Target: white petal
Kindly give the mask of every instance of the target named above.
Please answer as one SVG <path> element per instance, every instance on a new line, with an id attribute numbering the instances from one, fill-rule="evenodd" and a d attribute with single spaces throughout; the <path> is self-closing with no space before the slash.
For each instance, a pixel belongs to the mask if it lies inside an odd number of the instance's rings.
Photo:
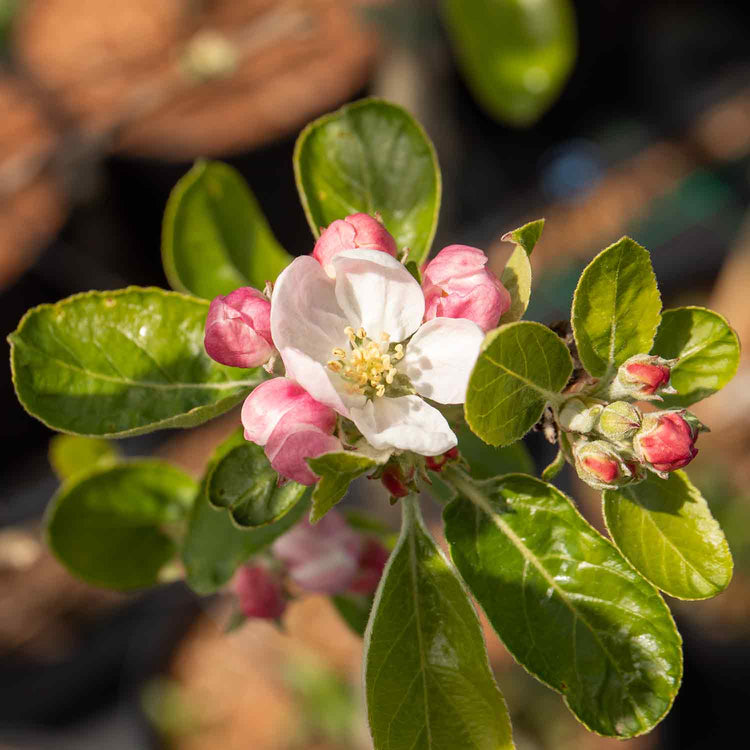
<path id="1" fill-rule="evenodd" d="M 422 455 L 439 455 L 449 450 L 457 444 L 456 436 L 441 413 L 418 396 L 409 395 L 397 398 L 380 397 L 367 402 L 363 408 L 351 408 L 350 416 L 367 441 L 378 450 L 393 448 L 412 451 Z"/>
<path id="2" fill-rule="evenodd" d="M 416 331 L 424 317 L 425 301 L 421 288 L 403 264 L 384 252 L 365 249 L 343 251 L 332 259 L 336 274 L 335 287 L 338 302 L 353 328 L 363 327 L 370 338 L 377 340 L 382 332 L 388 333 L 394 342 L 402 341 Z"/>
<path id="3" fill-rule="evenodd" d="M 354 406 L 362 406 L 366 400 L 365 396 L 358 394 L 350 394 L 345 389 L 345 381 L 338 375 L 329 370 L 325 365 L 315 360 L 300 350 L 290 347 L 279 351 L 286 368 L 286 376 L 297 382 L 301 386 L 316 400 L 332 408 L 344 416 L 349 416 L 349 407 Z"/>
<path id="4" fill-rule="evenodd" d="M 334 281 L 330 279 L 318 262 L 308 255 L 295 259 L 280 275 L 274 286 L 271 309 L 271 334 L 275 346 L 281 353 L 285 364 L 288 368 L 284 353 L 288 348 L 297 350 L 323 365 L 332 358 L 332 348 L 346 346 L 348 341 L 343 329 L 349 324 L 336 299 Z"/>
<path id="5" fill-rule="evenodd" d="M 471 320 L 440 317 L 431 320 L 420 327 L 407 345 L 404 358 L 398 363 L 397 368 L 406 374 L 419 394 L 440 403 L 449 404 L 464 403 L 469 377 L 479 354 L 484 335 L 480 327 Z"/>

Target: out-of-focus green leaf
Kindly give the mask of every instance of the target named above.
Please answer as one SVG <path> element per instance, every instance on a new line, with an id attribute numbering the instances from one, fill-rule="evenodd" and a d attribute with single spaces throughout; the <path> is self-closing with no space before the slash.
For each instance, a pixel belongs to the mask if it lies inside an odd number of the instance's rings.
<path id="1" fill-rule="evenodd" d="M 155 288 L 131 287 L 117 291 L 80 293 L 54 304 L 43 304 L 28 311 L 10 337 L 12 377 L 20 403 L 32 415 L 54 430 L 88 436 L 126 437 L 165 428 L 196 426 L 234 407 L 264 378 L 261 371 L 226 367 L 211 360 L 205 352 L 203 342 L 208 302 Z"/>
<path id="2" fill-rule="evenodd" d="M 667 359 L 680 359 L 671 371 L 671 384 L 679 393 L 671 395 L 664 394 L 664 405 L 670 407 L 686 407 L 711 395 L 721 389 L 734 377 L 739 363 L 740 347 L 738 336 L 725 319 L 717 313 L 700 307 L 683 307 L 664 311 L 651 352 Z"/>
<path id="3" fill-rule="evenodd" d="M 354 633 L 362 637 L 364 636 L 369 618 L 373 602 L 373 596 L 361 594 L 340 594 L 331 598 L 334 605 L 342 618 Z"/>
<path id="4" fill-rule="evenodd" d="M 437 225 L 441 194 L 441 177 L 436 155 L 431 142 L 418 122 L 401 107 L 381 100 L 365 99 L 344 107 L 313 122 L 302 131 L 296 145 L 294 157 L 295 176 L 302 203 L 314 235 L 334 221 L 355 213 L 380 214 L 385 226 L 394 237 L 399 249 L 409 248 L 408 259 L 419 265 L 428 255 Z"/>
<path id="5" fill-rule="evenodd" d="M 310 523 L 316 523 L 335 505 L 343 499 L 352 481 L 368 471 L 375 468 L 377 464 L 375 460 L 367 456 L 351 452 L 336 452 L 324 454 L 315 458 L 308 459 L 308 463 L 314 473 L 321 477 L 315 486 L 312 497 L 313 503 L 310 519 Z"/>
<path id="6" fill-rule="evenodd" d="M 477 482 L 458 470 L 449 469 L 446 477 L 461 495 L 445 509 L 445 531 L 456 566 L 493 626 L 514 657 L 533 675 L 562 694 L 571 711 L 589 728 L 606 736 L 631 737 L 651 730 L 669 710 L 679 687 L 682 671 L 681 642 L 669 610 L 656 590 L 628 564 L 615 547 L 590 527 L 567 498 L 554 487 L 532 477 L 518 474 Z"/>
<path id="7" fill-rule="evenodd" d="M 519 127 L 527 127 L 537 121 L 558 97 L 573 68 L 577 49 L 577 36 L 574 10 L 570 0 L 442 0 L 443 15 L 447 29 L 467 84 L 483 107 L 500 122 Z"/>
<path id="8" fill-rule="evenodd" d="M 197 491 L 196 483 L 180 470 L 164 462 L 152 460 L 139 460 L 113 466 L 97 467 L 90 472 L 77 475 L 63 486 L 53 500 L 46 516 L 46 532 L 49 546 L 63 565 L 73 574 L 94 585 L 121 590 L 137 589 L 158 584 L 163 567 L 173 559 L 177 551 L 176 543 L 164 530 L 166 526 L 184 520 Z"/>
<path id="9" fill-rule="evenodd" d="M 68 480 L 77 473 L 91 469 L 97 466 L 112 463 L 117 460 L 119 454 L 115 447 L 110 441 L 103 439 L 60 434 L 53 437 L 50 442 L 49 451 L 49 459 L 53 469 L 61 481 Z"/>
<path id="10" fill-rule="evenodd" d="M 404 512 L 401 535 L 381 580 L 365 638 L 365 686 L 369 719 L 375 750 L 410 750 L 417 748 L 436 750 L 513 750 L 511 726 L 504 700 L 492 677 L 478 619 L 462 585 L 422 523 L 415 497 L 402 500 Z"/>
<path id="11" fill-rule="evenodd" d="M 488 478 L 508 473 L 515 473 L 519 472 L 533 474 L 535 470 L 534 462 L 529 451 L 523 442 L 519 441 L 502 448 L 492 446 L 487 444 L 474 434 L 468 426 L 464 425 L 454 430 L 458 438 L 458 447 L 462 457 L 470 466 L 472 476 L 477 479 Z"/>
<path id="12" fill-rule="evenodd" d="M 165 273 L 172 288 L 207 299 L 226 294 L 242 286 L 251 286 L 263 290 L 266 281 L 273 281 L 292 259 L 276 240 L 254 196 L 240 173 L 225 163 L 200 161 L 175 185 L 167 204 L 162 229 L 162 256 Z"/>
<path id="13" fill-rule="evenodd" d="M 605 520 L 613 540 L 623 554 L 641 574 L 669 595 L 683 599 L 705 599 L 716 595 L 728 587 L 732 574 L 732 559 L 725 537 L 701 493 L 692 485 L 684 472 L 678 471 L 670 474 L 666 480 L 651 474 L 643 483 L 603 492 Z"/>
<path id="14" fill-rule="evenodd" d="M 536 322 L 520 321 L 504 325 L 487 334 L 469 382 L 465 407 L 466 420 L 474 433 L 491 445 L 508 445 L 521 438 L 540 419 L 546 402 L 558 400 L 561 389 L 565 386 L 572 372 L 572 360 L 564 342 L 548 328 Z"/>

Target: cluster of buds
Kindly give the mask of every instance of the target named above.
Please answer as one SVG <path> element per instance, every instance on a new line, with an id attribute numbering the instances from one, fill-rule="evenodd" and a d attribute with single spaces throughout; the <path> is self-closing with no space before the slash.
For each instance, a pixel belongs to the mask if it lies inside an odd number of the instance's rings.
<path id="1" fill-rule="evenodd" d="M 623 486 L 644 480 L 649 470 L 665 479 L 670 472 L 685 467 L 697 454 L 695 443 L 699 433 L 706 429 L 698 419 L 684 409 L 670 409 L 645 413 L 632 401 L 661 400 L 663 394 L 676 392 L 670 385 L 671 368 L 676 362 L 651 355 L 635 355 L 620 367 L 606 395 L 616 399 L 609 402 L 597 398 L 577 396 L 566 401 L 558 414 L 558 422 L 565 435 L 563 443 L 569 447 L 569 456 L 580 478 L 594 488 L 601 490 Z"/>
<path id="2" fill-rule="evenodd" d="M 285 611 L 289 598 L 288 589 L 332 595 L 348 593 L 352 594 L 371 595 L 377 587 L 389 555 L 388 551 L 378 538 L 362 535 L 353 530 L 342 515 L 334 510 L 314 525 L 304 520 L 275 542 L 271 549 L 275 565 L 258 561 L 242 566 L 233 577 L 232 588 L 240 611 L 246 618 L 279 620 Z"/>

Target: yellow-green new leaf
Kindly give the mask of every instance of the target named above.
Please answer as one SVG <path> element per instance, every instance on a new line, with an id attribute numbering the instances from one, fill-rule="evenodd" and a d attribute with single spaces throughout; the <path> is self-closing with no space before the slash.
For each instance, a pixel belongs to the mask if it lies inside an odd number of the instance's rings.
<path id="1" fill-rule="evenodd" d="M 516 246 L 507 263 L 500 280 L 511 295 L 511 306 L 500 319 L 499 325 L 520 320 L 523 316 L 530 301 L 532 273 L 529 257 L 540 237 L 544 224 L 544 218 L 527 224 L 503 236 L 503 240 L 513 242 Z"/>
<path id="2" fill-rule="evenodd" d="M 711 598 L 727 588 L 732 576 L 732 559 L 726 539 L 718 523 L 713 517 L 706 501 L 697 488 L 693 486 L 684 472 L 676 470 L 665 480 L 652 474 L 640 484 L 603 492 L 605 521 L 613 540 L 623 554 L 640 573 L 664 592 L 677 598 L 693 600 Z"/>

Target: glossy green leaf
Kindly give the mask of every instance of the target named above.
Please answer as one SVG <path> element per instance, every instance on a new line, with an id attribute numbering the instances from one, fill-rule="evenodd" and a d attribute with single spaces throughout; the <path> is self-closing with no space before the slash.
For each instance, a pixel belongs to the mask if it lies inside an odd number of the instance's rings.
<path id="1" fill-rule="evenodd" d="M 277 521 L 299 502 L 306 489 L 303 485 L 291 481 L 278 487 L 279 476 L 271 466 L 261 446 L 243 440 L 242 444 L 236 445 L 224 456 L 217 461 L 209 476 L 207 490 L 209 501 L 215 508 L 228 510 L 233 521 L 240 527 L 259 527 Z"/>
<path id="2" fill-rule="evenodd" d="M 226 294 L 240 287 L 249 285 L 262 290 L 267 280 L 272 282 L 293 258 L 276 241 L 254 196 L 240 173 L 225 163 L 200 161 L 175 185 L 166 207 L 162 230 L 162 256 L 165 273 L 172 288 L 207 299 Z"/>
<path id="3" fill-rule="evenodd" d="M 435 150 L 425 132 L 412 116 L 399 106 L 377 99 L 365 99 L 344 107 L 313 122 L 302 131 L 296 145 L 294 157 L 295 176 L 302 203 L 314 235 L 318 237 L 320 228 L 354 213 L 380 214 L 385 226 L 394 237 L 399 249 L 410 248 L 408 259 L 419 265 L 428 255 L 436 229 L 441 195 L 441 178 Z"/>
<path id="4" fill-rule="evenodd" d="M 18 398 L 27 411 L 53 429 L 80 435 L 118 437 L 137 435 L 164 428 L 196 426 L 224 412 L 240 402 L 263 378 L 260 370 L 242 370 L 217 364 L 206 355 L 203 345 L 204 327 L 209 303 L 191 297 L 154 288 L 131 287 L 120 291 L 80 293 L 54 304 L 41 305 L 28 311 L 10 337 L 13 380 Z"/>
<path id="5" fill-rule="evenodd" d="M 572 324 L 581 362 L 590 374 L 598 377 L 614 373 L 617 367 L 631 356 L 650 351 L 660 321 L 661 301 L 648 251 L 626 236 L 594 257 L 581 276 L 575 292 L 572 311 Z"/>
<path id="6" fill-rule="evenodd" d="M 511 306 L 500 319 L 499 325 L 520 320 L 523 316 L 530 301 L 532 273 L 529 257 L 541 235 L 544 224 L 544 218 L 527 224 L 503 236 L 504 241 L 514 242 L 516 246 L 507 263 L 500 280 L 511 295 Z"/>
<path id="7" fill-rule="evenodd" d="M 314 489 L 312 499 L 313 505 L 310 518 L 311 523 L 316 523 L 335 505 L 343 499 L 352 481 L 363 474 L 375 468 L 378 464 L 374 459 L 360 454 L 349 452 L 337 452 L 324 454 L 315 458 L 308 459 L 308 463 L 315 474 L 321 477 Z"/>
<path id="8" fill-rule="evenodd" d="M 548 328 L 536 322 L 522 321 L 505 325 L 488 333 L 469 382 L 465 407 L 466 420 L 475 434 L 488 443 L 494 445 L 507 445 L 521 438 L 539 419 L 547 402 L 558 400 L 560 391 L 566 384 L 572 372 L 572 360 L 564 342 Z"/>
<path id="9" fill-rule="evenodd" d="M 250 557 L 261 551 L 294 525 L 306 512 L 310 504 L 310 491 L 288 512 L 276 522 L 253 529 L 240 529 L 234 524 L 226 511 L 215 509 L 209 502 L 206 490 L 209 476 L 220 460 L 235 448 L 245 443 L 241 427 L 217 448 L 206 469 L 200 490 L 192 509 L 182 550 L 182 559 L 185 566 L 187 582 L 193 590 L 200 594 L 209 594 L 218 590 L 231 579 L 236 569 Z"/>
<path id="10" fill-rule="evenodd" d="M 679 687 L 682 670 L 681 642 L 669 610 L 656 590 L 630 567 L 614 546 L 591 528 L 566 497 L 552 486 L 532 477 L 517 474 L 476 483 L 461 472 L 452 471 L 449 478 L 462 496 L 445 508 L 445 530 L 455 565 L 510 652 L 530 673 L 562 694 L 571 711 L 589 728 L 606 736 L 631 737 L 648 731 L 668 712 Z"/>
<path id="11" fill-rule="evenodd" d="M 403 514 L 402 532 L 379 585 L 365 639 L 365 686 L 369 720 L 375 750 L 503 750 L 513 748 L 510 723 L 504 700 L 492 677 L 478 618 L 461 583 L 422 523 L 414 497 L 402 500 Z"/>
<path id="12" fill-rule="evenodd" d="M 508 473 L 535 473 L 535 468 L 534 462 L 529 451 L 523 442 L 519 441 L 504 447 L 495 447 L 487 444 L 474 434 L 468 426 L 464 425 L 454 430 L 458 439 L 458 446 L 461 456 L 470 465 L 472 476 L 478 479 L 488 478 Z"/>
<path id="13" fill-rule="evenodd" d="M 53 469 L 61 481 L 67 480 L 79 472 L 89 470 L 97 466 L 101 466 L 115 462 L 119 455 L 115 447 L 110 441 L 103 439 L 60 434 L 53 437 L 50 442 L 49 451 L 49 459 Z"/>
<path id="14" fill-rule="evenodd" d="M 341 617 L 353 632 L 361 637 L 364 637 L 373 603 L 373 596 L 361 594 L 342 594 L 331 597 L 332 602 Z"/>
<path id="15" fill-rule="evenodd" d="M 88 473 L 80 474 L 64 485 L 53 499 L 45 519 L 48 545 L 61 563 L 73 574 L 92 584 L 120 590 L 141 588 L 158 584 L 163 567 L 177 554 L 177 545 L 166 529 L 170 525 L 184 520 L 198 489 L 194 481 L 182 471 L 164 462 L 153 460 L 140 460 L 103 468 L 97 467 Z"/>
<path id="16" fill-rule="evenodd" d="M 706 501 L 684 472 L 676 471 L 665 480 L 651 474 L 644 482 L 615 490 L 608 490 L 603 493 L 605 521 L 613 540 L 623 554 L 638 571 L 656 586 L 672 596 L 683 599 L 705 599 L 716 595 L 727 587 L 732 577 L 732 558 L 724 535 L 718 523 L 713 517 Z"/>
<path id="17" fill-rule="evenodd" d="M 555 102 L 571 72 L 576 58 L 577 39 L 574 9 L 569 0 L 454 0 L 443 0 L 442 4 L 446 26 L 467 84 L 482 106 L 501 122 L 520 127 L 531 126 Z"/>
<path id="18" fill-rule="evenodd" d="M 652 352 L 668 359 L 679 358 L 678 363 L 672 368 L 671 385 L 679 392 L 675 395 L 664 395 L 664 405 L 671 407 L 686 407 L 711 395 L 722 388 L 734 377 L 739 363 L 740 347 L 738 336 L 725 319 L 717 313 L 700 307 L 683 307 L 664 311 L 654 344 Z"/>

